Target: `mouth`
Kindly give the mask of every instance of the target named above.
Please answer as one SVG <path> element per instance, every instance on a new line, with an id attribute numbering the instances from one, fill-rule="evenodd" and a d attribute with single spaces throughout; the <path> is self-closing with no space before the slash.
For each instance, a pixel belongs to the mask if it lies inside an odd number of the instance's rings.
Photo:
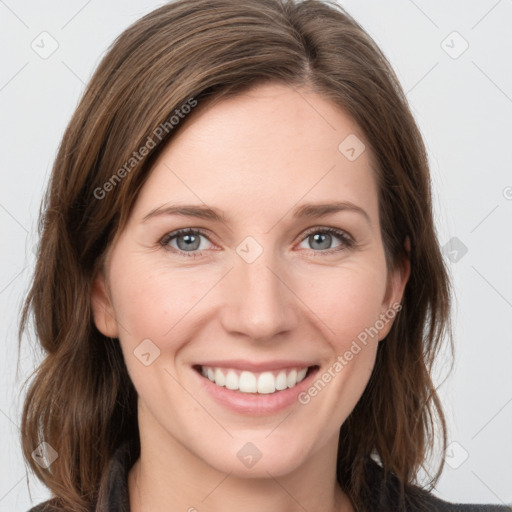
<path id="1" fill-rule="evenodd" d="M 300 403 L 299 397 L 313 384 L 315 374 L 320 371 L 320 365 L 315 361 L 284 359 L 257 362 L 253 359 L 231 359 L 229 360 L 204 360 L 191 365 L 191 369 L 199 386 L 200 394 L 204 393 L 208 400 L 212 400 L 223 408 L 239 414 L 257 416 L 276 414 Z"/>
<path id="2" fill-rule="evenodd" d="M 203 378 L 208 380 L 216 386 L 220 388 L 224 388 L 240 394 L 255 395 L 274 395 L 296 387 L 313 373 L 317 372 L 319 365 L 303 366 L 293 366 L 285 368 L 255 372 L 243 369 L 202 365 L 193 365 L 193 369 Z"/>

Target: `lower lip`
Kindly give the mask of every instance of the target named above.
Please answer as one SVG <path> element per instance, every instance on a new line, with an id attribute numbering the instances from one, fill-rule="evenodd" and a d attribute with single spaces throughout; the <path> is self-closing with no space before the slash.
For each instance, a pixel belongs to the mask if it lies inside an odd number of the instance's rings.
<path id="1" fill-rule="evenodd" d="M 217 385 L 195 369 L 192 370 L 200 380 L 201 384 L 212 397 L 217 402 L 237 412 L 249 415 L 259 415 L 272 414 L 287 408 L 293 404 L 298 402 L 298 395 L 306 390 L 309 386 L 314 376 L 320 368 L 313 366 L 302 381 L 292 388 L 288 388 L 284 390 L 275 392 L 271 394 L 243 393 L 237 390 L 232 390 Z"/>

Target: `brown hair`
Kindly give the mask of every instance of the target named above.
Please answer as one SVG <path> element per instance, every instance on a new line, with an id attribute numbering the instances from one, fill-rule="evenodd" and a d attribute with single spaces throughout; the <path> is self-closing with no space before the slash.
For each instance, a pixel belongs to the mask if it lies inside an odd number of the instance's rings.
<path id="1" fill-rule="evenodd" d="M 125 366 L 118 342 L 102 335 L 94 325 L 91 308 L 91 285 L 114 238 L 123 228 L 148 172 L 167 141 L 194 115 L 174 126 L 168 119 L 184 105 L 223 99 L 266 80 L 297 87 L 306 85 L 346 111 L 361 128 L 375 158 L 382 234 L 389 268 L 393 268 L 408 256 L 412 266 L 401 309 L 385 341 L 379 344 L 375 368 L 360 401 L 341 427 L 337 469 L 338 480 L 359 510 L 364 510 L 370 492 L 365 475 L 365 460 L 377 455 L 386 473 L 399 479 L 401 493 L 413 484 L 435 442 L 434 431 L 438 424 L 443 454 L 446 446 L 446 424 L 430 372 L 445 334 L 449 334 L 450 285 L 433 224 L 429 170 L 425 147 L 397 78 L 382 52 L 364 30 L 339 5 L 315 0 L 179 0 L 150 12 L 120 35 L 99 64 L 62 138 L 42 207 L 39 228 L 41 238 L 32 285 L 25 302 L 20 323 L 20 340 L 31 314 L 45 358 L 34 373 L 23 407 L 21 433 L 24 456 L 40 480 L 51 490 L 62 510 L 89 511 L 95 502 L 101 477 L 114 450 L 124 441 L 138 438 L 136 393 Z M 44 440 L 58 452 L 58 458 L 47 471 L 33 461 L 30 453 Z M 141 161 L 132 162 L 133 152 L 145 146 L 150 149 Z M 443 467 L 442 461 L 430 484 L 438 479 Z M 409 254 L 403 244 L 409 238 Z"/>

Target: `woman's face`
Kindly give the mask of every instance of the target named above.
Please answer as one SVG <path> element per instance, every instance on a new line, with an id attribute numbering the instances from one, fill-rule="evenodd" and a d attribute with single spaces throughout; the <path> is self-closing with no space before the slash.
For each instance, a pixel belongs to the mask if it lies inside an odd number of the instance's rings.
<path id="1" fill-rule="evenodd" d="M 364 138 L 358 127 L 344 112 L 315 93 L 268 83 L 199 111 L 164 149 L 139 195 L 126 227 L 110 249 L 105 272 L 95 279 L 93 306 L 96 325 L 105 335 L 119 338 L 129 374 L 139 395 L 139 421 L 141 436 L 179 447 L 211 467 L 234 474 L 256 476 L 283 475 L 304 465 L 320 453 L 332 453 L 340 428 L 360 398 L 373 370 L 378 343 L 390 330 L 408 275 L 407 263 L 401 271 L 387 272 L 378 214 L 378 192 L 369 149 L 364 150 Z"/>

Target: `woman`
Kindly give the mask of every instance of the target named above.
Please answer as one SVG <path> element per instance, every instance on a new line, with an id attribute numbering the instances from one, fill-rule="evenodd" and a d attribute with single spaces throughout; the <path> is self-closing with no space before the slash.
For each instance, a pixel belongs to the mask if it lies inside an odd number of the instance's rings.
<path id="1" fill-rule="evenodd" d="M 417 484 L 416 477 L 439 436 L 442 455 L 446 446 L 445 419 L 429 372 L 448 326 L 449 283 L 434 231 L 426 151 L 398 81 L 380 50 L 356 22 L 339 7 L 318 1 L 181 0 L 161 7 L 138 21 L 117 39 L 95 73 L 65 133 L 52 173 L 41 224 L 41 242 L 33 284 L 24 308 L 21 331 L 33 313 L 39 339 L 47 354 L 29 388 L 21 420 L 24 456 L 55 497 L 32 510 L 118 511 L 169 510 L 214 511 L 234 509 L 280 511 L 466 510 L 466 506 L 442 502 Z M 481 506 L 477 510 L 509 510 L 505 507 Z M 442 462 L 431 481 L 433 486 L 442 471 Z"/>

